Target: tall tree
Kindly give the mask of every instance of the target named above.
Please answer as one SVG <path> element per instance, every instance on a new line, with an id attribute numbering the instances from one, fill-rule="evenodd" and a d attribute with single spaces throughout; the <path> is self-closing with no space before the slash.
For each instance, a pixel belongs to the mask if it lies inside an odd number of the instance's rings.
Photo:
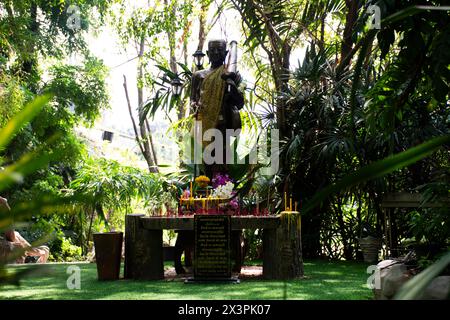
<path id="1" fill-rule="evenodd" d="M 320 23 L 324 20 L 324 16 L 340 10 L 342 4 L 340 0 L 308 1 L 264 1 L 252 0 L 248 1 L 234 0 L 230 0 L 234 7 L 239 12 L 241 16 L 246 37 L 245 45 L 249 45 L 249 50 L 262 49 L 265 53 L 269 61 L 272 78 L 277 95 L 276 100 L 276 106 L 277 126 L 280 130 L 281 136 L 285 137 L 289 134 L 286 121 L 286 104 L 284 96 L 288 91 L 288 83 L 290 75 L 290 60 L 292 49 L 298 45 L 298 40 L 305 32 L 309 32 L 310 29 L 320 27 Z M 314 43 L 321 39 L 312 39 Z"/>
<path id="2" fill-rule="evenodd" d="M 116 17 L 115 26 L 125 48 L 131 43 L 135 45 L 138 62 L 137 79 L 138 100 L 136 106 L 139 121 L 134 121 L 136 139 L 138 144 L 151 172 L 157 171 L 157 164 L 156 155 L 149 123 L 147 118 L 148 112 L 146 108 L 148 96 L 158 95 L 157 88 L 159 86 L 158 77 L 154 75 L 156 65 L 167 67 L 170 73 L 176 75 L 178 71 L 177 54 L 184 54 L 184 59 L 187 60 L 187 42 L 190 36 L 189 27 L 191 23 L 190 15 L 192 11 L 192 1 L 188 0 L 183 1 L 175 0 L 165 0 L 156 2 L 152 5 L 138 7 L 128 11 L 124 2 L 120 14 Z M 185 113 L 184 104 L 179 101 L 175 104 L 178 120 L 182 119 Z M 133 118 L 131 104 L 128 98 L 130 114 Z"/>
<path id="3" fill-rule="evenodd" d="M 111 2 L 105 1 L 80 1 L 51 3 L 47 1 L 29 1 L 5 1 L 0 4 L 0 71 L 0 83 L 2 99 L 2 109 L 10 108 L 6 102 L 13 105 L 19 105 L 28 100 L 37 92 L 52 91 L 55 95 L 52 103 L 44 108 L 43 112 L 33 120 L 30 127 L 25 129 L 17 136 L 9 149 L 4 152 L 12 160 L 31 147 L 44 142 L 57 132 L 62 132 L 58 140 L 62 144 L 71 145 L 74 153 L 66 159 L 73 163 L 81 151 L 80 144 L 74 136 L 73 127 L 81 122 L 92 124 L 102 109 L 108 105 L 105 83 L 106 71 L 102 61 L 89 54 L 84 38 L 90 25 L 101 24 Z M 76 66 L 62 62 L 71 55 L 79 55 L 80 61 Z M 44 80 L 40 71 L 45 62 L 48 71 Z M 100 14 L 100 19 L 94 18 L 91 12 L 96 8 Z M 6 117 L 1 122 L 7 121 L 11 115 L 3 113 Z"/>

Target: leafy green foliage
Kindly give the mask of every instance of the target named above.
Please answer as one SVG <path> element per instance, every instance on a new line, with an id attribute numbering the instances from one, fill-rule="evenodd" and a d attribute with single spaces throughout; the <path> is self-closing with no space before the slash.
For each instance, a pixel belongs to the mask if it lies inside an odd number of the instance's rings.
<path id="1" fill-rule="evenodd" d="M 73 192 L 92 196 L 94 208 L 98 203 L 108 209 L 122 210 L 129 213 L 131 209 L 131 201 L 136 198 L 144 199 L 147 203 L 150 201 L 156 201 L 162 193 L 163 183 L 164 181 L 161 176 L 157 174 L 145 173 L 136 168 L 121 165 L 115 161 L 102 158 L 98 159 L 87 158 L 78 170 L 77 175 L 70 185 Z"/>
<path id="2" fill-rule="evenodd" d="M 2 146 L 0 153 L 5 170 L 1 172 L 1 185 L 2 195 L 8 198 L 13 209 L 12 213 L 1 211 L 0 229 L 8 228 L 14 221 L 38 219 L 42 215 L 65 212 L 64 205 L 73 204 L 74 197 L 59 198 L 59 190 L 68 185 L 73 174 L 72 168 L 85 150 L 72 128 L 83 121 L 91 125 L 101 110 L 107 106 L 106 88 L 104 83 L 106 71 L 101 61 L 89 55 L 84 38 L 90 24 L 101 23 L 111 3 L 110 1 L 95 0 L 91 1 L 9 1 L 1 3 L 0 31 L 0 106 L 1 114 L 0 118 Z M 61 63 L 68 55 L 82 53 L 86 57 L 77 65 L 65 65 Z M 74 28 L 67 22 L 71 18 L 79 19 L 81 29 Z M 55 96 L 43 96 L 33 100 L 37 92 L 51 91 Z M 50 71 L 45 77 L 45 83 L 41 72 L 43 65 Z M 55 226 L 55 231 L 63 224 L 60 220 Z M 55 238 L 59 239 L 63 236 L 56 231 Z M 71 5 L 75 11 L 68 12 Z M 55 255 L 62 250 L 55 250 Z M 31 101 L 27 107 L 22 106 Z"/>
<path id="3" fill-rule="evenodd" d="M 155 173 L 149 173 L 136 168 L 122 165 L 116 161 L 103 158 L 85 158 L 76 170 L 76 174 L 65 193 L 66 197 L 78 197 L 85 200 L 74 204 L 68 213 L 71 217 L 70 229 L 77 234 L 75 243 L 83 247 L 83 253 L 86 254 L 90 246 L 91 237 L 94 231 L 100 232 L 106 229 L 124 229 L 125 214 L 132 213 L 132 209 L 137 207 L 151 214 L 158 213 L 167 201 L 168 192 L 170 189 L 166 180 L 162 175 Z"/>
<path id="4" fill-rule="evenodd" d="M 303 59 L 292 73 L 288 86 L 281 94 L 286 121 L 289 125 L 282 150 L 278 183 L 278 195 L 284 192 L 293 193 L 295 199 L 299 199 L 304 210 L 309 211 L 304 217 L 304 253 L 318 255 L 322 252 L 320 237 L 322 231 L 336 236 L 322 236 L 328 247 L 341 247 L 348 259 L 354 258 L 356 251 L 351 248 L 357 245 L 352 239 L 357 239 L 363 221 L 374 224 L 379 234 L 383 221 L 380 205 L 383 193 L 389 190 L 415 190 L 420 185 L 442 181 L 448 175 L 445 171 L 448 154 L 448 142 L 443 144 L 444 148 L 424 160 L 412 162 L 392 175 L 378 176 L 386 167 L 375 168 L 368 166 L 394 154 L 398 154 L 440 136 L 448 135 L 448 84 L 446 95 L 438 94 L 434 73 L 447 82 L 441 73 L 446 73 L 449 64 L 446 56 L 448 44 L 441 39 L 448 27 L 448 12 L 418 8 L 409 12 L 401 19 L 394 19 L 395 15 L 414 3 L 407 1 L 378 1 L 383 19 L 381 30 L 368 30 L 365 26 L 368 16 L 365 10 L 372 2 L 361 2 L 356 23 L 351 30 L 354 45 L 348 56 L 338 60 L 336 47 L 343 45 L 342 33 L 326 32 L 320 40 L 317 31 L 318 24 L 310 24 L 316 28 L 305 28 L 309 45 Z M 255 31 L 249 30 L 254 36 L 250 41 L 257 41 L 262 48 L 271 37 L 270 32 L 258 33 L 264 26 L 264 19 L 258 19 L 256 10 L 239 11 L 244 19 L 253 17 Z M 264 117 L 280 118 L 279 106 L 274 98 Z M 256 1 L 239 3 L 238 8 L 264 5 Z M 331 192 L 320 208 L 316 206 L 324 194 L 320 190 L 327 190 Z M 340 6 L 335 20 L 343 20 L 345 11 Z M 438 43 L 441 50 L 436 50 L 432 43 Z M 412 234 L 399 231 L 403 237 Z M 355 168 L 362 168 L 367 167 L 355 174 Z M 439 67 L 439 72 L 427 72 Z M 277 25 L 277 20 L 271 20 L 272 25 Z M 315 20 L 320 21 L 320 13 Z M 436 221 L 443 221 L 437 216 Z"/>
<path id="5" fill-rule="evenodd" d="M 73 130 L 74 126 L 81 124 L 92 125 L 102 109 L 108 107 L 108 99 L 105 82 L 106 70 L 101 60 L 91 56 L 86 48 L 84 37 L 90 22 L 101 21 L 109 6 L 110 1 L 93 1 L 58 2 L 38 1 L 10 1 L 0 4 L 5 15 L 0 17 L 0 28 L 6 32 L 0 43 L 2 57 L 0 87 L 1 124 L 6 124 L 16 113 L 20 114 L 23 105 L 34 98 L 36 92 L 50 92 L 54 94 L 48 104 L 31 112 L 25 120 L 34 119 L 20 129 L 8 146 L 0 151 L 1 156 L 7 166 L 1 173 L 4 183 L 2 195 L 8 198 L 16 213 L 27 219 L 33 216 L 66 212 L 60 205 L 72 202 L 72 198 L 59 199 L 60 189 L 67 188 L 74 174 L 73 169 L 85 151 L 84 146 Z M 84 57 L 76 66 L 62 63 L 64 58 L 77 53 Z M 80 19 L 81 30 L 71 29 L 67 22 L 71 14 Z M 77 5 L 81 12 L 67 12 L 70 5 Z M 46 68 L 45 83 L 40 71 L 44 65 Z M 93 14 L 94 8 L 98 9 L 96 19 Z M 56 204 L 52 202 L 54 198 L 61 200 Z M 34 13 L 39 11 L 39 21 Z M 13 137 L 3 134 L 2 137 Z M 66 221 L 73 219 L 68 216 Z"/>
<path id="6" fill-rule="evenodd" d="M 50 96 L 42 96 L 37 98 L 29 104 L 20 112 L 12 119 L 8 122 L 6 126 L 1 129 L 0 134 L 0 149 L 4 149 L 8 143 L 12 140 L 19 130 L 40 112 L 42 107 L 50 100 Z"/>
<path id="7" fill-rule="evenodd" d="M 126 2 L 120 3 L 120 13 L 114 17 L 114 21 L 117 27 L 117 30 L 124 45 L 141 38 L 149 38 L 156 37 L 166 32 L 177 31 L 183 28 L 185 21 L 184 16 L 189 15 L 192 11 L 192 4 L 189 2 L 182 2 L 174 0 L 169 0 L 167 6 L 158 0 L 153 6 L 138 8 L 134 8 L 131 16 L 127 15 L 129 9 Z M 170 39 L 171 42 L 176 39 Z M 158 49 L 156 47 L 152 49 Z"/>
<path id="8" fill-rule="evenodd" d="M 63 121 L 65 126 L 72 125 L 79 123 L 81 119 L 85 120 L 88 124 L 92 124 L 99 115 L 100 110 L 108 108 L 108 97 L 105 82 L 107 71 L 101 60 L 94 57 L 87 57 L 82 65 L 67 65 L 61 64 L 52 66 L 49 71 L 50 77 L 48 84 L 45 88 L 57 94 L 55 104 L 56 108 L 52 113 L 48 114 L 49 119 L 45 119 L 49 122 L 54 121 Z M 39 132 L 41 128 L 35 127 L 33 129 Z"/>
<path id="9" fill-rule="evenodd" d="M 76 236 L 73 232 L 63 231 L 64 227 L 64 223 L 62 223 L 61 214 L 49 217 L 32 217 L 31 222 L 22 228 L 18 228 L 18 230 L 22 236 L 30 242 L 33 242 L 43 238 L 48 238 L 48 241 L 44 243 L 49 247 L 50 251 L 49 261 L 55 261 L 59 262 L 68 261 L 79 261 L 83 260 L 81 247 L 74 245 L 73 242 L 77 240 Z"/>
<path id="10" fill-rule="evenodd" d="M 351 1 L 332 0 L 310 1 L 228 1 L 229 9 L 236 9 L 241 16 L 245 42 L 244 61 L 256 78 L 244 120 L 247 126 L 274 128 L 280 121 L 289 124 L 283 134 L 280 173 L 267 179 L 258 176 L 256 167 L 232 168 L 243 194 L 257 190 L 261 198 L 273 211 L 280 207 L 283 192 L 292 193 L 305 213 L 303 219 L 305 252 L 315 257 L 323 251 L 321 238 L 334 257 L 356 258 L 357 240 L 363 223 L 373 224 L 379 234 L 384 221 L 380 208 L 382 196 L 387 191 L 423 191 L 430 202 L 434 195 L 417 186 L 442 187 L 448 197 L 448 141 L 443 138 L 448 136 L 450 63 L 448 11 L 421 6 L 421 1 L 377 1 L 383 18 L 380 30 L 366 28 L 368 13 L 364 10 L 376 1 L 360 1 L 350 30 L 344 30 L 351 18 Z M 0 155 L 7 167 L 0 177 L 5 182 L 3 190 L 19 212 L 33 219 L 28 212 L 38 208 L 37 204 L 22 204 L 20 200 L 40 199 L 42 204 L 51 208 L 44 212 L 56 212 L 49 199 L 65 189 L 83 197 L 94 196 L 83 204 L 73 205 L 77 215 L 66 213 L 53 225 L 76 231 L 71 243 L 84 246 L 89 240 L 89 231 L 101 229 L 105 220 L 119 227 L 122 214 L 145 205 L 155 211 L 169 202 L 172 189 L 179 193 L 189 173 L 183 170 L 171 178 L 178 180 L 176 187 L 159 175 L 147 175 L 133 168 L 103 159 L 84 161 L 84 147 L 72 132 L 76 124 L 91 124 L 107 104 L 105 81 L 106 71 L 101 61 L 89 55 L 82 36 L 94 22 L 92 12 L 95 7 L 103 18 L 111 2 L 97 0 L 93 1 L 9 1 L 0 4 L 3 14 L 0 18 L 0 125 L 6 125 L 36 93 L 51 90 L 56 95 L 29 124 L 21 128 Z M 188 130 L 189 119 L 180 119 L 187 113 L 191 72 L 185 64 L 176 64 L 164 53 L 185 43 L 198 6 L 208 6 L 212 1 L 155 1 L 155 6 L 144 6 L 132 12 L 126 2 L 120 2 L 116 26 L 125 47 L 134 43 L 139 59 L 138 91 L 143 89 L 138 107 L 140 124 L 162 111 L 170 119 L 175 129 Z M 447 212 L 435 210 L 419 211 L 396 221 L 400 240 L 411 237 L 443 242 L 448 240 Z M 71 3 L 81 7 L 81 30 L 75 32 L 67 27 L 67 8 Z M 181 98 L 171 95 L 170 81 L 177 77 L 183 78 L 184 88 Z M 69 52 L 83 53 L 84 58 L 79 65 L 62 64 Z M 306 46 L 306 52 L 298 67 L 292 70 L 290 55 Z M 339 56 L 347 36 L 351 38 L 348 57 Z M 177 111 L 177 120 L 171 120 L 172 111 Z M 56 161 L 57 150 L 66 150 Z M 145 102 L 144 92 L 150 92 L 150 99 Z M 432 5 L 443 5 L 445 1 L 433 1 Z M 75 253 L 65 241 L 65 250 Z M 44 84 L 43 65 L 47 72 Z M 33 12 L 42 13 L 37 20 Z"/>
<path id="11" fill-rule="evenodd" d="M 21 184 L 8 189 L 4 194 L 13 206 L 25 199 L 29 200 L 51 194 L 55 195 L 70 182 L 74 166 L 84 152 L 84 147 L 73 131 L 74 126 L 82 123 L 91 124 L 98 117 L 100 110 L 108 106 L 105 82 L 106 70 L 101 61 L 91 56 L 86 48 L 84 37 L 89 24 L 101 23 L 111 4 L 110 1 L 95 0 L 91 1 L 7 1 L 0 4 L 3 14 L 0 18 L 0 29 L 3 31 L 0 36 L 1 73 L 0 86 L 0 123 L 4 124 L 22 109 L 23 105 L 34 98 L 37 92 L 51 91 L 54 95 L 50 103 L 44 106 L 28 125 L 22 128 L 7 147 L 0 151 L 5 164 L 13 164 L 1 174 L 15 173 L 9 176 L 11 182 L 20 180 Z M 85 56 L 77 65 L 62 64 L 66 57 L 77 53 Z M 71 17 L 80 19 L 80 30 L 72 28 L 68 21 Z M 48 72 L 44 78 L 40 72 L 44 66 Z M 69 12 L 70 5 L 77 6 L 76 10 Z M 19 179 L 19 168 L 25 178 Z"/>
<path id="12" fill-rule="evenodd" d="M 82 253 L 82 248 L 73 244 L 70 238 L 61 237 L 63 238 L 57 239 L 61 241 L 57 243 L 52 246 L 53 250 L 51 250 L 51 255 L 49 258 L 50 262 L 52 260 L 62 262 L 70 262 L 81 261 L 83 260 Z M 60 250 L 57 249 L 59 245 Z"/>
<path id="13" fill-rule="evenodd" d="M 44 0 L 15 0 L 2 2 L 0 7 L 3 14 L 0 18 L 0 46 L 4 58 L 17 53 L 18 57 L 14 65 L 18 67 L 21 63 L 36 59 L 36 52 L 42 55 L 62 58 L 68 51 L 86 51 L 86 44 L 83 36 L 90 26 L 102 22 L 104 17 L 113 1 L 99 0 L 50 1 Z M 71 17 L 76 17 L 80 25 L 80 29 L 74 28 L 68 22 Z M 78 10 L 74 11 L 69 10 L 69 6 L 77 6 Z"/>
<path id="14" fill-rule="evenodd" d="M 25 103 L 25 96 L 23 91 L 20 86 L 20 82 L 15 78 L 4 75 L 0 80 L 0 82 L 6 84 L 1 88 L 0 95 L 0 128 L 5 127 L 9 120 L 22 109 Z"/>
<path id="15" fill-rule="evenodd" d="M 450 238 L 450 220 L 449 216 L 450 216 L 448 208 L 443 208 L 437 209 L 439 208 L 428 209 L 430 208 L 425 209 L 421 212 L 415 211 L 408 213 L 410 214 L 409 223 L 412 233 L 417 241 L 423 240 L 427 243 L 433 243 L 446 244 L 446 240 Z"/>
<path id="16" fill-rule="evenodd" d="M 164 73 L 154 81 L 153 86 L 156 90 L 154 96 L 147 101 L 143 106 L 140 121 L 148 117 L 154 118 L 157 112 L 163 111 L 170 119 L 169 115 L 172 110 L 177 110 L 180 105 L 184 105 L 190 97 L 190 88 L 192 73 L 185 64 L 177 63 L 184 70 L 179 73 L 175 73 L 160 64 L 156 66 Z M 183 91 L 181 96 L 173 96 L 171 82 L 176 78 L 180 79 L 182 82 Z"/>
<path id="17" fill-rule="evenodd" d="M 0 179 L 0 189 L 2 190 L 9 186 L 13 181 L 22 180 L 24 176 L 29 174 L 48 164 L 51 158 L 57 156 L 56 152 L 52 157 L 41 151 L 33 154 L 26 154 L 21 158 L 17 164 L 12 164 L 8 166 L 1 172 Z M 46 95 L 35 99 L 22 109 L 18 114 L 11 118 L 4 128 L 0 132 L 0 145 L 3 149 L 21 129 L 48 103 L 50 96 Z M 29 217 L 31 211 L 21 211 L 14 208 L 11 213 L 3 205 L 0 209 L 0 231 L 6 230 L 12 226 L 13 222 L 22 221 Z M 18 278 L 24 274 L 9 275 L 4 266 L 5 261 L 0 261 L 0 283 L 8 281 L 16 282 Z M 34 205 L 36 210 L 43 210 L 44 206 L 38 199 L 25 205 Z M 56 201 L 53 200 L 47 201 L 47 206 L 55 205 Z M 23 254 L 23 252 L 15 252 L 12 254 Z"/>
<path id="18" fill-rule="evenodd" d="M 390 7 L 385 14 L 396 13 L 391 16 L 396 16 L 403 11 L 409 15 L 401 19 L 390 19 L 391 15 L 385 19 L 388 26 L 378 36 L 378 41 L 382 50 L 382 56 L 386 56 L 387 51 L 397 44 L 398 51 L 386 70 L 373 87 L 368 93 L 369 101 L 368 125 L 371 130 L 378 130 L 384 128 L 383 133 L 387 136 L 391 135 L 398 124 L 402 122 L 405 113 L 419 105 L 424 106 L 429 105 L 431 110 L 438 110 L 446 107 L 448 96 L 448 89 L 450 82 L 450 72 L 448 68 L 450 64 L 450 55 L 447 49 L 450 29 L 448 22 L 448 12 L 444 11 L 418 9 L 413 11 L 407 9 L 413 8 L 411 1 L 397 1 L 394 7 Z M 402 40 L 394 41 L 394 33 L 402 33 Z M 436 1 L 436 6 L 440 3 L 445 1 Z M 383 3 L 388 1 L 379 1 Z"/>
<path id="19" fill-rule="evenodd" d="M 382 160 L 360 169 L 332 185 L 327 187 L 323 190 L 315 195 L 310 201 L 306 203 L 303 212 L 307 213 L 324 199 L 332 193 L 344 190 L 347 188 L 364 181 L 376 178 L 413 163 L 429 155 L 443 145 L 450 143 L 450 136 L 436 138 L 421 145 L 407 150 L 401 153 Z"/>

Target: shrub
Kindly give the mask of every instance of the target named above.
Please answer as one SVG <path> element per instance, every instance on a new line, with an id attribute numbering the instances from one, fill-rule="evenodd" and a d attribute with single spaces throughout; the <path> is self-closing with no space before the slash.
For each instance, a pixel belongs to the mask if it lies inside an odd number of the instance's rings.
<path id="1" fill-rule="evenodd" d="M 60 254 L 58 255 L 52 255 L 56 262 L 57 261 L 71 262 L 83 260 L 81 247 L 77 246 L 73 244 L 72 243 L 71 239 L 69 238 L 62 237 L 61 242 L 60 252 L 56 252 Z"/>

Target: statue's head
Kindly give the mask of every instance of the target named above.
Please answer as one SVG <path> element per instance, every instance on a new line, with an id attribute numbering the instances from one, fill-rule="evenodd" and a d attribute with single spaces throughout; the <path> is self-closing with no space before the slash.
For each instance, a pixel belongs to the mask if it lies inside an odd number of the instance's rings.
<path id="1" fill-rule="evenodd" d="M 208 50 L 206 51 L 210 62 L 213 67 L 219 66 L 223 64 L 227 55 L 228 51 L 227 52 L 226 47 L 227 45 L 225 40 L 220 39 L 218 40 L 210 40 L 208 43 Z"/>

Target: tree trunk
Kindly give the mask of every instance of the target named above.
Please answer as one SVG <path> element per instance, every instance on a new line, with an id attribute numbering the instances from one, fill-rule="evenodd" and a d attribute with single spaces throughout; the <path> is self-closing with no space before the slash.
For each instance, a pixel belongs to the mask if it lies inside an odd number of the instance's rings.
<path id="1" fill-rule="evenodd" d="M 294 279 L 304 276 L 304 272 L 302 248 L 301 225 L 301 218 L 300 214 L 292 214 L 282 213 L 280 220 L 280 226 L 275 229 L 263 229 L 263 270 L 264 278 L 281 280 Z"/>
<path id="2" fill-rule="evenodd" d="M 340 231 L 343 247 L 344 258 L 347 260 L 352 260 L 353 256 L 351 248 L 349 245 L 348 238 L 349 240 L 345 227 L 344 218 L 343 220 L 342 202 L 341 200 L 338 195 L 338 197 L 336 197 L 337 206 L 335 207 L 337 216 L 338 223 Z"/>
<path id="3" fill-rule="evenodd" d="M 141 111 L 144 103 L 143 92 L 143 85 L 144 79 L 142 58 L 144 54 L 145 46 L 145 39 L 143 36 L 140 41 L 139 47 L 138 62 L 138 76 L 137 80 L 138 100 L 138 108 L 140 139 L 142 147 L 141 150 L 146 161 L 148 165 L 149 172 L 158 172 L 155 159 L 153 154 L 152 156 L 152 149 L 150 135 L 151 137 L 151 131 L 146 128 L 144 120 L 140 119 L 142 113 Z"/>
<path id="4" fill-rule="evenodd" d="M 152 134 L 150 134 L 151 130 L 150 126 L 147 119 L 145 119 L 145 124 L 147 132 L 149 132 L 149 135 L 148 135 L 151 152 L 151 155 L 155 165 L 157 166 L 158 164 L 157 159 L 157 155 L 154 146 Z"/>
<path id="5" fill-rule="evenodd" d="M 344 70 L 350 65 L 351 59 L 344 61 L 345 58 L 349 55 L 352 50 L 353 42 L 352 36 L 354 27 L 358 16 L 357 12 L 359 5 L 359 0 L 346 0 L 346 5 L 348 10 L 346 16 L 346 20 L 343 35 L 343 40 L 341 46 L 341 55 L 340 60 L 343 64 L 341 70 Z"/>
<path id="6" fill-rule="evenodd" d="M 199 24 L 198 43 L 197 50 L 203 50 L 204 44 L 206 39 L 206 35 L 207 35 L 205 27 L 206 27 L 206 18 L 209 6 L 209 5 L 208 1 L 201 1 L 201 7 L 199 17 Z"/>
<path id="7" fill-rule="evenodd" d="M 91 233 L 95 211 L 93 207 L 90 215 L 90 219 L 88 231 L 85 244 L 84 245 L 82 248 L 83 254 L 87 254 L 87 253 L 89 249 L 89 241 Z"/>
<path id="8" fill-rule="evenodd" d="M 175 34 L 172 29 L 168 28 L 166 32 L 168 38 L 169 50 L 169 63 L 170 69 L 173 73 L 177 73 L 177 66 L 175 52 Z M 169 5 L 168 0 L 164 0 L 164 2 L 165 6 L 170 8 L 170 11 L 173 16 L 175 16 L 175 8 L 173 5 Z"/>
<path id="9" fill-rule="evenodd" d="M 39 77 L 35 69 L 36 61 L 35 46 L 36 45 L 32 44 L 26 59 L 22 64 L 22 69 L 28 82 L 33 92 L 36 93 L 38 89 L 35 84 Z M 35 1 L 31 1 L 30 12 L 30 20 L 28 28 L 29 28 L 31 34 L 35 39 L 38 35 L 39 27 L 39 23 L 37 19 L 37 11 L 38 7 Z"/>

